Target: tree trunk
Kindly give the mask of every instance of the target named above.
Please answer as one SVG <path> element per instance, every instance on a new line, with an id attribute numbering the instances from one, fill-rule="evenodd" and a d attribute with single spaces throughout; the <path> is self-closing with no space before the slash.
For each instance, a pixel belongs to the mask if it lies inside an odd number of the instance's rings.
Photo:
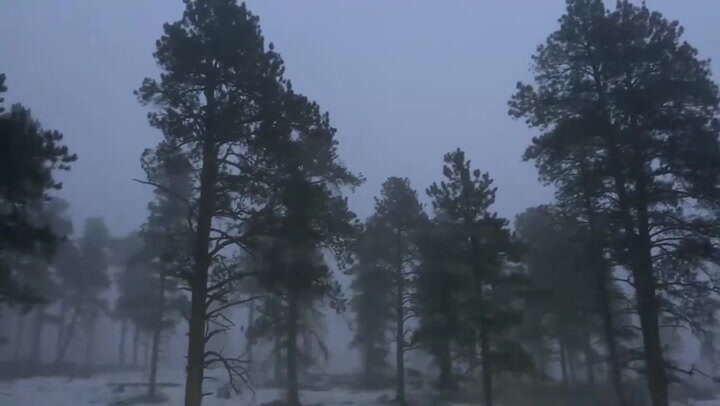
<path id="1" fill-rule="evenodd" d="M 74 338 L 74 334 L 79 315 L 79 310 L 74 308 L 71 319 L 66 331 L 63 334 L 63 341 L 60 346 L 57 354 L 55 363 L 58 364 L 64 361 L 66 353 L 73 338 Z"/>
<path id="2" fill-rule="evenodd" d="M 133 348 L 133 358 L 132 365 L 137 368 L 138 364 L 139 345 L 140 337 L 140 330 L 136 323 L 134 326 Z"/>
<path id="3" fill-rule="evenodd" d="M 440 370 L 439 385 L 440 389 L 445 390 L 455 390 L 456 388 L 453 373 L 453 362 L 449 339 L 444 338 L 439 345 L 438 354 L 438 358 Z"/>
<path id="4" fill-rule="evenodd" d="M 273 354 L 274 368 L 273 370 L 275 383 L 278 385 L 284 383 L 283 373 L 283 359 L 282 355 L 283 351 L 282 346 L 282 332 L 276 329 L 275 334 L 275 341 Z"/>
<path id="5" fill-rule="evenodd" d="M 568 375 L 566 355 L 565 344 L 561 338 L 559 341 L 559 351 L 560 359 L 561 373 L 562 381 L 566 386 L 568 383 Z"/>
<path id="6" fill-rule="evenodd" d="M 586 374 L 587 382 L 591 385 L 595 385 L 595 358 L 592 346 L 592 338 L 590 334 L 586 332 L 585 341 L 585 352 Z"/>
<path id="7" fill-rule="evenodd" d="M 200 192 L 196 231 L 194 242 L 194 265 L 193 274 L 190 282 L 191 294 L 191 314 L 188 339 L 187 364 L 187 372 L 185 390 L 185 406 L 200 406 L 203 398 L 204 362 L 206 330 L 206 318 L 208 269 L 212 259 L 209 251 L 211 225 L 215 210 L 215 186 L 218 168 L 217 159 L 217 147 L 213 139 L 214 135 L 213 117 L 215 107 L 214 90 L 213 86 L 207 86 L 204 92 L 206 101 L 206 132 L 202 150 L 203 160 L 200 178 Z"/>
<path id="8" fill-rule="evenodd" d="M 405 388 L 404 343 L 405 330 L 404 329 L 404 305 L 403 301 L 405 292 L 404 289 L 404 279 L 402 273 L 402 268 L 399 268 L 397 273 L 396 312 L 396 334 L 395 338 L 396 366 L 396 392 L 395 401 L 401 404 L 405 404 Z"/>
<path id="9" fill-rule="evenodd" d="M 306 325 L 304 330 L 302 333 L 302 338 L 303 358 L 306 362 L 303 366 L 303 374 L 306 375 L 309 373 L 314 360 L 313 355 L 312 335 L 310 331 L 310 327 Z"/>
<path id="10" fill-rule="evenodd" d="M 622 380 L 622 372 L 614 333 L 615 329 L 613 312 L 608 279 L 610 271 L 604 260 L 603 248 L 599 236 L 596 211 L 591 198 L 592 193 L 586 186 L 584 193 L 584 204 L 588 219 L 590 236 L 589 256 L 593 267 L 597 293 L 598 307 L 601 315 L 604 340 L 608 353 L 608 359 L 609 377 L 614 389 L 616 399 L 618 406 L 627 406 Z"/>
<path id="11" fill-rule="evenodd" d="M 155 398 L 156 394 L 157 371 L 158 365 L 160 340 L 163 327 L 163 323 L 165 302 L 165 276 L 163 272 L 160 273 L 159 288 L 159 303 L 157 311 L 158 316 L 155 321 L 155 327 L 153 331 L 150 367 L 148 395 L 150 399 Z"/>
<path id="12" fill-rule="evenodd" d="M 121 329 L 119 345 L 118 354 L 118 362 L 120 366 L 125 366 L 125 348 L 126 344 L 127 324 L 127 319 L 123 318 L 121 321 Z"/>
<path id="13" fill-rule="evenodd" d="M 150 348 L 151 344 L 147 340 L 147 336 L 143 341 L 142 348 L 143 346 L 143 366 L 142 366 L 144 373 L 147 373 L 149 368 L 150 362 Z"/>
<path id="14" fill-rule="evenodd" d="M 668 381 L 662 351 L 659 328 L 657 299 L 655 293 L 653 276 L 646 271 L 633 272 L 636 283 L 636 298 L 641 324 L 644 347 L 644 354 L 647 372 L 649 390 L 653 406 L 668 406 Z"/>
<path id="15" fill-rule="evenodd" d="M 370 387 L 373 383 L 374 373 L 372 359 L 373 345 L 369 342 L 364 342 L 364 349 L 362 354 L 363 358 L 363 372 L 364 382 L 366 386 Z"/>
<path id="16" fill-rule="evenodd" d="M 148 394 L 150 398 L 154 398 L 156 394 L 157 371 L 158 367 L 159 353 L 159 347 L 161 335 L 162 328 L 158 327 L 153 331 L 152 344 L 151 357 L 150 364 L 149 387 Z"/>
<path id="17" fill-rule="evenodd" d="M 646 368 L 648 372 L 648 384 L 653 406 L 669 406 L 668 389 L 669 383 L 666 371 L 660 334 L 659 321 L 659 307 L 657 302 L 655 278 L 652 259 L 650 229 L 647 209 L 647 205 L 642 204 L 637 207 L 639 227 L 638 240 L 636 254 L 636 265 L 633 269 L 633 274 L 636 284 L 636 297 L 642 330 Z M 644 178 L 640 177 L 638 186 L 639 200 L 644 203 L 646 202 Z"/>
<path id="18" fill-rule="evenodd" d="M 246 334 L 245 351 L 246 356 L 248 363 L 248 379 L 251 384 L 252 382 L 253 372 L 254 368 L 253 361 L 253 342 L 254 338 L 253 336 L 254 332 L 253 332 L 255 316 L 255 303 L 251 301 L 249 304 L 247 324 Z"/>
<path id="19" fill-rule="evenodd" d="M 535 355 L 534 360 L 536 373 L 534 375 L 535 381 L 539 383 L 545 381 L 545 379 L 548 375 L 547 371 L 548 367 L 548 359 L 553 358 L 549 355 L 548 355 L 546 350 L 541 343 L 534 352 L 532 346 L 530 349 L 530 353 Z"/>
<path id="20" fill-rule="evenodd" d="M 482 326 L 480 330 L 480 342 L 482 361 L 482 368 L 483 388 L 484 400 L 485 402 L 483 406 L 493 406 L 493 376 L 490 338 L 486 326 Z"/>
<path id="21" fill-rule="evenodd" d="M 600 309 L 603 322 L 603 331 L 604 339 L 608 352 L 608 360 L 609 376 L 613 385 L 617 402 L 619 406 L 627 406 L 622 380 L 622 371 L 618 355 L 617 346 L 614 333 L 614 321 L 607 284 L 605 269 L 597 271 L 598 285 L 598 293 Z"/>
<path id="22" fill-rule="evenodd" d="M 566 348 L 566 358 L 568 366 L 570 382 L 574 384 L 577 382 L 577 376 L 575 355 L 574 352 L 568 350 L 567 345 Z"/>
<path id="23" fill-rule="evenodd" d="M 58 323 L 56 343 L 55 353 L 56 355 L 56 359 L 58 358 L 63 344 L 65 331 L 66 326 L 65 325 L 67 317 L 68 307 L 67 301 L 63 300 L 61 304 Z"/>
<path id="24" fill-rule="evenodd" d="M 94 349 L 96 326 L 96 318 L 93 314 L 88 322 L 87 340 L 85 357 L 86 365 L 89 369 L 94 366 Z"/>
<path id="25" fill-rule="evenodd" d="M 644 167 L 641 159 L 631 168 L 636 181 L 635 194 L 629 198 L 626 188 L 626 177 L 623 171 L 627 162 L 627 157 L 623 157 L 616 145 L 615 138 L 618 136 L 611 131 L 608 145 L 608 153 L 611 160 L 610 168 L 614 178 L 614 187 L 616 191 L 620 215 L 628 238 L 627 242 L 631 260 L 629 266 L 635 282 L 635 294 L 643 341 L 643 350 L 647 373 L 647 382 L 653 406 L 669 406 L 668 383 L 659 331 L 659 314 L 651 250 L 651 242 L 649 225 Z M 637 216 L 637 225 L 632 217 L 634 212 Z M 643 154 L 636 147 L 634 154 Z"/>
<path id="26" fill-rule="evenodd" d="M 615 391 L 615 397 L 619 406 L 626 406 L 625 393 L 622 381 L 622 370 L 618 356 L 617 346 L 614 333 L 615 327 L 612 311 L 610 304 L 610 295 L 608 291 L 606 273 L 605 269 L 598 269 L 596 273 L 598 288 L 598 297 L 603 324 L 603 334 L 608 352 L 608 362 L 609 376 Z"/>
<path id="27" fill-rule="evenodd" d="M 38 306 L 36 310 L 33 331 L 32 349 L 30 354 L 32 362 L 38 364 L 42 364 L 42 347 L 41 343 L 43 335 L 43 331 L 45 323 L 45 306 Z"/>
<path id="28" fill-rule="evenodd" d="M 22 357 L 22 353 L 24 340 L 23 340 L 25 320 L 26 316 L 21 310 L 17 314 L 17 324 L 15 337 L 14 344 L 14 359 L 18 360 Z"/>
<path id="29" fill-rule="evenodd" d="M 288 309 L 287 332 L 287 347 L 286 351 L 287 359 L 287 406 L 300 406 L 299 393 L 297 354 L 298 319 L 299 317 L 298 300 L 297 293 L 292 291 L 292 286 L 288 294 Z"/>

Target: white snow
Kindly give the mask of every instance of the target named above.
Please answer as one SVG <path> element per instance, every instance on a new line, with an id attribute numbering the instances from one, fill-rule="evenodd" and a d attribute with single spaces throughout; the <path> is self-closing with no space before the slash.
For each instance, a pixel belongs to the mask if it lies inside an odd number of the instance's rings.
<path id="1" fill-rule="evenodd" d="M 109 406 L 115 402 L 144 393 L 142 388 L 127 388 L 123 393 L 114 393 L 111 383 L 145 382 L 145 378 L 138 374 L 108 374 L 85 379 L 79 378 L 72 379 L 55 377 L 23 379 L 0 383 L 0 405 L 17 406 L 79 406 L 90 405 Z M 320 404 L 324 406 L 345 405 L 351 404 L 361 406 L 379 404 L 378 399 L 387 392 L 369 391 L 356 392 L 345 389 L 336 389 L 331 391 L 302 391 L 301 396 L 302 402 L 307 405 Z M 254 395 L 248 390 L 230 399 L 221 399 L 213 395 L 207 396 L 203 402 L 203 406 L 253 406 L 283 398 L 282 391 L 274 389 L 256 389 Z M 163 405 L 183 405 L 183 388 L 181 387 L 162 388 L 161 392 L 169 397 Z M 165 371 L 158 381 L 182 383 L 182 374 Z M 210 381 L 205 389 L 212 392 L 214 386 Z"/>
<path id="2" fill-rule="evenodd" d="M 112 406 L 116 402 L 142 394 L 143 388 L 127 389 L 121 393 L 114 392 L 111 383 L 145 382 L 145 378 L 141 374 L 121 373 L 98 376 L 86 379 L 78 378 L 72 379 L 55 377 L 23 379 L 12 381 L 0 381 L 0 406 L 83 406 L 87 405 Z M 389 391 L 353 391 L 346 389 L 335 389 L 330 391 L 302 391 L 301 396 L 302 403 L 307 405 L 340 406 L 373 406 L 386 403 L 379 399 L 384 396 L 387 400 L 393 396 Z M 221 399 L 212 394 L 203 401 L 203 406 L 257 406 L 283 397 L 283 391 L 275 389 L 256 389 L 254 396 L 248 389 L 242 394 L 229 399 Z M 161 392 L 168 396 L 168 400 L 160 405 L 174 406 L 183 404 L 183 387 L 162 388 Z M 159 381 L 166 382 L 183 383 L 182 370 L 179 371 L 163 371 Z M 684 406 L 720 406 L 720 400 L 700 402 Z M 206 390 L 214 392 L 214 384 L 210 381 L 206 386 Z"/>

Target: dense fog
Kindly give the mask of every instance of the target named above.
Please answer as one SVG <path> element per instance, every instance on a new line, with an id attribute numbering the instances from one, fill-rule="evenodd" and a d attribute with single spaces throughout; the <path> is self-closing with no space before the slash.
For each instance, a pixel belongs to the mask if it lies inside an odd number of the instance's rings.
<path id="1" fill-rule="evenodd" d="M 0 81 L 0 405 L 281 405 L 698 406 L 720 405 L 720 94 L 717 71 L 720 5 L 713 2 L 565 0 L 514 2 L 317 2 L 210 0 L 123 2 L 50 0 L 42 2 L 11 1 L 1 6 Z"/>

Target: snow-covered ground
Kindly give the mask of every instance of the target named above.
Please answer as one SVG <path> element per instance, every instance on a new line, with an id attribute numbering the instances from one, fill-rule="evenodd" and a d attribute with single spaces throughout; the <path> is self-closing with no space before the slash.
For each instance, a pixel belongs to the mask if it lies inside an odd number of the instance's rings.
<path id="1" fill-rule="evenodd" d="M 143 377 L 138 374 L 108 374 L 85 379 L 79 378 L 72 379 L 55 377 L 24 379 L 8 382 L 0 382 L 0 405 L 6 406 L 81 406 L 90 405 L 109 406 L 116 402 L 142 393 L 143 389 L 127 389 L 121 393 L 114 393 L 112 383 L 144 382 Z M 331 391 L 302 391 L 301 398 L 304 404 L 320 404 L 324 406 L 345 405 L 369 406 L 381 403 L 378 399 L 386 393 L 379 391 L 368 391 L 358 392 L 342 389 L 336 389 Z M 203 406 L 253 406 L 282 398 L 282 392 L 274 389 L 256 389 L 254 394 L 247 390 L 242 394 L 229 399 L 221 399 L 213 395 L 208 396 L 203 402 Z M 171 388 L 162 388 L 161 392 L 170 398 L 163 404 L 175 406 L 183 404 L 183 387 L 173 387 Z M 166 371 L 158 381 L 167 382 L 182 383 L 182 375 Z M 209 383 L 207 389 L 212 390 L 213 383 Z"/>
<path id="2" fill-rule="evenodd" d="M 113 392 L 113 383 L 143 382 L 144 378 L 140 374 L 125 373 L 102 375 L 86 379 L 78 378 L 72 379 L 55 377 L 24 379 L 8 382 L 0 382 L 0 406 L 83 406 L 87 405 L 110 406 L 118 405 L 118 401 L 131 398 L 144 392 L 142 388 L 128 389 L 121 393 Z M 391 398 L 391 393 L 380 391 L 353 391 L 345 389 L 336 389 L 329 391 L 302 391 L 301 400 L 307 405 L 340 406 L 370 406 L 388 404 L 382 400 Z M 282 392 L 275 389 L 257 389 L 254 394 L 249 391 L 229 399 L 221 399 L 213 395 L 207 397 L 203 402 L 203 406 L 254 406 L 282 398 Z M 183 405 L 183 391 L 181 387 L 162 388 L 162 392 L 169 398 L 163 405 Z M 165 371 L 158 381 L 165 382 L 182 383 L 182 374 L 177 371 Z M 677 404 L 673 406 L 720 406 L 720 400 L 694 403 L 689 405 Z M 213 384 L 209 383 L 206 389 L 210 391 L 214 390 Z"/>

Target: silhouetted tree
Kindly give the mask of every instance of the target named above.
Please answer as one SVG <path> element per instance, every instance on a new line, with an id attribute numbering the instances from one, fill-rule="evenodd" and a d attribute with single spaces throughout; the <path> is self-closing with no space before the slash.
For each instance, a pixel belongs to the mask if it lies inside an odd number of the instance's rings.
<path id="1" fill-rule="evenodd" d="M 339 297 L 340 289 L 323 257 L 323 249 L 327 248 L 334 252 L 337 261 L 341 267 L 349 254 L 348 245 L 355 232 L 354 215 L 347 207 L 346 199 L 333 193 L 335 187 L 358 184 L 359 180 L 336 162 L 334 131 L 329 125 L 327 117 L 317 115 L 319 127 L 309 132 L 310 127 L 301 127 L 294 147 L 285 153 L 276 188 L 279 193 L 277 204 L 268 210 L 263 220 L 263 237 L 256 242 L 256 251 L 261 254 L 263 272 L 260 272 L 260 282 L 269 292 L 280 297 L 287 307 L 285 323 L 286 344 L 287 402 L 291 405 L 299 405 L 298 364 L 298 338 L 302 313 L 300 306 L 324 298 L 329 298 L 331 306 L 340 307 Z M 318 109 L 315 104 L 307 104 L 311 111 L 317 113 Z"/>
<path id="2" fill-rule="evenodd" d="M 622 367 L 618 349 L 624 340 L 633 337 L 632 332 L 618 324 L 617 315 L 627 300 L 615 282 L 608 263 L 603 257 L 597 258 L 592 248 L 593 240 L 589 226 L 554 206 L 542 206 L 528 209 L 517 217 L 515 225 L 516 233 L 526 248 L 525 258 L 531 282 L 538 294 L 531 302 L 529 311 L 533 312 L 533 316 L 528 318 L 531 323 L 537 324 L 536 339 L 546 336 L 560 342 L 561 361 L 567 361 L 566 355 L 571 351 L 583 352 L 587 368 L 588 381 L 594 382 L 594 365 L 599 361 L 592 346 L 592 335 L 601 335 L 608 351 L 607 361 L 611 377 L 617 393 L 619 405 L 625 403 L 622 388 Z M 601 261 L 601 270 L 596 265 L 596 261 Z M 567 371 L 567 365 L 562 365 L 562 371 Z"/>
<path id="3" fill-rule="evenodd" d="M 445 180 L 431 185 L 427 192 L 431 198 L 436 217 L 450 227 L 449 236 L 459 249 L 457 255 L 465 287 L 459 294 L 463 297 L 462 305 L 464 321 L 474 329 L 468 342 L 471 357 L 478 343 L 482 356 L 482 373 L 485 404 L 489 406 L 493 404 L 493 349 L 496 345 L 495 354 L 499 354 L 500 347 L 495 344 L 500 342 L 500 334 L 519 322 L 520 316 L 518 299 L 512 291 L 523 282 L 518 272 L 510 272 L 507 266 L 514 247 L 506 220 L 497 216 L 490 208 L 494 204 L 496 189 L 489 174 L 472 169 L 462 150 L 458 149 L 445 155 L 443 171 Z"/>
<path id="4" fill-rule="evenodd" d="M 411 333 L 408 322 L 415 316 L 413 306 L 414 286 L 419 255 L 416 240 L 417 234 L 427 221 L 425 214 L 415 192 L 406 178 L 390 177 L 383 183 L 380 197 L 375 199 L 375 213 L 367 220 L 364 239 L 373 241 L 366 258 L 369 266 L 375 267 L 377 271 L 387 273 L 385 279 L 392 283 L 384 288 L 390 288 L 392 305 L 386 312 L 390 310 L 394 329 L 394 343 L 396 359 L 396 401 L 405 404 L 405 353 L 408 349 Z"/>
<path id="5" fill-rule="evenodd" d="M 363 373 L 363 385 L 370 387 L 382 386 L 386 383 L 384 373 L 388 366 L 387 358 L 389 351 L 390 338 L 388 334 L 392 324 L 393 316 L 393 292 L 390 288 L 393 284 L 393 275 L 377 264 L 376 257 L 378 241 L 374 239 L 372 235 L 364 232 L 355 248 L 356 264 L 347 272 L 354 277 L 350 287 L 354 293 L 350 301 L 350 307 L 355 315 L 354 326 L 354 335 L 350 346 L 360 349 Z"/>
<path id="6" fill-rule="evenodd" d="M 688 292 L 680 286 L 692 286 L 694 297 L 705 296 L 714 278 L 699 280 L 696 270 L 714 255 L 709 239 L 713 233 L 711 220 L 704 213 L 687 210 L 692 204 L 716 202 L 720 152 L 718 141 L 718 91 L 711 78 L 708 62 L 698 59 L 696 49 L 681 40 L 683 31 L 677 22 L 670 22 L 644 5 L 637 6 L 628 1 L 619 1 L 615 10 L 607 12 L 601 0 L 570 0 L 559 27 L 533 56 L 536 87 L 520 84 L 510 104 L 512 116 L 526 118 L 529 125 L 540 128 L 544 133 L 533 141 L 525 156 L 535 161 L 545 181 L 559 185 L 562 193 L 568 196 L 591 179 L 593 207 L 607 213 L 615 238 L 613 244 L 615 260 L 630 270 L 634 283 L 636 302 L 642 333 L 649 392 L 654 406 L 668 406 L 668 379 L 660 336 L 660 320 L 663 313 L 679 316 L 691 307 L 679 292 Z"/>
<path id="7" fill-rule="evenodd" d="M 421 261 L 418 270 L 416 305 L 419 318 L 419 326 L 412 339 L 427 349 L 434 358 L 440 373 L 438 387 L 442 390 L 453 390 L 458 387 L 454 372 L 455 349 L 462 344 L 465 337 L 471 336 L 472 328 L 463 319 L 463 302 L 461 293 L 467 288 L 463 262 L 461 254 L 463 248 L 454 238 L 452 225 L 440 218 L 436 218 L 426 225 L 417 238 Z"/>
<path id="8" fill-rule="evenodd" d="M 179 145 L 190 161 L 195 184 L 190 205 L 192 214 L 188 221 L 192 230 L 192 271 L 189 277 L 191 295 L 190 326 L 187 362 L 188 366 L 185 399 L 186 406 L 201 405 L 204 368 L 208 361 L 205 350 L 209 302 L 208 285 L 210 269 L 225 248 L 242 243 L 243 221 L 259 191 L 253 188 L 251 173 L 261 164 L 250 151 L 256 138 L 270 134 L 272 127 L 262 126 L 272 114 L 277 97 L 284 92 L 285 83 L 282 79 L 283 65 L 279 56 L 265 45 L 256 17 L 233 0 L 186 0 L 182 19 L 165 27 L 154 54 L 162 73 L 160 80 L 146 79 L 137 93 L 142 102 L 156 106 L 158 110 L 149 114 L 151 124 L 161 130 L 167 145 Z M 214 362 L 223 362 L 215 357 Z"/>
<path id="9" fill-rule="evenodd" d="M 57 171 L 69 170 L 71 163 L 78 158 L 62 144 L 63 134 L 54 130 L 44 130 L 32 116 L 31 111 L 16 103 L 7 113 L 1 104 L 0 107 L 0 304 L 36 302 L 43 299 L 17 280 L 17 270 L 10 263 L 12 258 L 18 254 L 49 258 L 58 240 L 58 236 L 53 233 L 49 223 L 42 221 L 43 208 L 47 203 L 49 191 L 60 189 L 63 185 L 54 178 Z M 0 74 L 0 96 L 6 91 L 5 74 Z M 0 104 L 5 99 L 0 97 Z"/>
<path id="10" fill-rule="evenodd" d="M 118 346 L 118 364 L 124 366 L 126 362 L 127 333 L 132 324 L 133 312 L 134 308 L 128 304 L 134 300 L 132 299 L 135 291 L 139 286 L 133 277 L 134 273 L 129 269 L 131 260 L 140 254 L 144 246 L 142 237 L 139 232 L 134 232 L 124 237 L 116 239 L 111 242 L 112 247 L 111 250 L 113 264 L 120 267 L 120 271 L 117 275 L 115 282 L 118 292 L 118 296 L 115 302 L 112 315 L 114 319 L 120 321 L 120 337 Z"/>
<path id="11" fill-rule="evenodd" d="M 78 242 L 68 241 L 62 245 L 54 262 L 61 287 L 61 312 L 56 363 L 64 361 L 66 353 L 75 335 L 78 323 L 82 322 L 86 330 L 85 335 L 86 342 L 85 351 L 86 365 L 92 365 L 94 356 L 94 342 L 95 326 L 99 315 L 108 312 L 107 304 L 100 295 L 110 286 L 110 280 L 108 274 L 107 248 L 110 238 L 110 234 L 102 218 L 87 218 L 82 238 Z M 66 312 L 72 312 L 70 320 L 66 320 Z"/>
<path id="12" fill-rule="evenodd" d="M 163 159 L 153 162 L 144 161 L 144 167 L 149 180 L 163 187 L 155 190 L 156 198 L 149 206 L 149 216 L 141 232 L 144 242 L 144 249 L 140 252 L 138 260 L 150 268 L 145 274 L 147 282 L 144 286 L 144 305 L 149 311 L 135 323 L 151 333 L 151 352 L 148 396 L 153 399 L 156 395 L 156 383 L 161 339 L 163 331 L 173 327 L 176 315 L 181 308 L 178 287 L 178 282 L 188 282 L 187 276 L 191 273 L 191 258 L 189 254 L 191 246 L 191 230 L 188 223 L 191 208 L 187 205 L 193 194 L 192 167 L 188 159 L 179 149 L 164 145 L 157 151 L 164 155 Z"/>
<path id="13" fill-rule="evenodd" d="M 87 329 L 85 337 L 87 341 L 85 348 L 86 364 L 91 367 L 94 363 L 94 350 L 97 319 L 103 313 L 108 311 L 107 304 L 100 294 L 111 285 L 108 273 L 108 249 L 110 234 L 102 218 L 94 217 L 86 220 L 83 237 L 80 242 L 81 264 L 83 275 L 83 285 L 78 287 L 81 289 L 84 321 Z"/>

